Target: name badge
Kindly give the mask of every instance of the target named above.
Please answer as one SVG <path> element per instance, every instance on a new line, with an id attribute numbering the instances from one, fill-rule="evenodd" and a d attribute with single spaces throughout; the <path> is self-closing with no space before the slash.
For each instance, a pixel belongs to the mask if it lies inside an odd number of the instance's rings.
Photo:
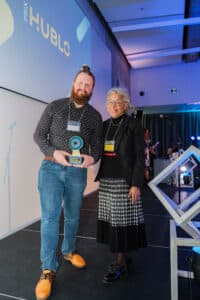
<path id="1" fill-rule="evenodd" d="M 115 141 L 114 140 L 108 141 L 106 140 L 104 144 L 104 151 L 110 152 L 114 152 L 115 145 Z"/>
<path id="2" fill-rule="evenodd" d="M 67 122 L 67 130 L 70 131 L 76 132 L 80 132 L 80 122 L 78 121 L 71 121 L 71 120 Z"/>

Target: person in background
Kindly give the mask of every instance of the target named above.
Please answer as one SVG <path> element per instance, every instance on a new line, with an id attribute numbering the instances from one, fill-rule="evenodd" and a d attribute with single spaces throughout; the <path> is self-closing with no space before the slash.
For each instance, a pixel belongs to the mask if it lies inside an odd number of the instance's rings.
<path id="1" fill-rule="evenodd" d="M 172 161 L 179 157 L 182 153 L 183 155 L 184 150 L 182 145 L 179 141 L 176 145 L 176 143 L 173 143 L 171 147 L 168 148 L 167 153 L 170 160 Z"/>
<path id="2" fill-rule="evenodd" d="M 116 255 L 116 260 L 110 264 L 106 273 L 103 279 L 103 283 L 109 284 L 127 274 L 130 260 L 128 256 L 128 253 L 141 247 L 146 247 L 146 240 L 144 218 L 141 195 L 141 189 L 144 177 L 144 140 L 143 129 L 139 120 L 127 114 L 130 101 L 129 93 L 124 89 L 114 87 L 108 91 L 106 105 L 110 118 L 104 122 L 103 126 L 104 144 L 104 150 L 96 180 L 100 180 L 99 191 L 98 221 L 97 226 L 97 242 L 103 243 L 107 244 L 111 252 Z"/>
<path id="3" fill-rule="evenodd" d="M 151 178 L 153 169 L 153 159 L 155 158 L 156 152 L 156 148 L 159 143 L 158 141 L 155 145 L 152 145 L 151 137 L 150 135 L 150 131 L 148 128 L 144 128 L 144 140 L 145 158 L 145 170 L 144 175 L 146 183 L 147 181 L 148 183 Z"/>
<path id="4" fill-rule="evenodd" d="M 54 101 L 47 106 L 37 126 L 34 136 L 35 141 L 38 145 L 44 156 L 39 172 L 39 180 L 38 185 L 40 194 L 41 208 L 42 213 L 41 220 L 41 249 L 40 253 L 41 261 L 42 273 L 35 290 L 37 300 L 45 300 L 50 296 L 53 282 L 58 268 L 57 248 L 59 239 L 59 225 L 63 200 L 64 222 L 64 236 L 62 244 L 62 251 L 64 259 L 69 262 L 75 267 L 80 269 L 86 267 L 86 261 L 82 256 L 75 252 L 75 243 L 79 222 L 80 209 L 87 180 L 87 168 L 99 160 L 102 150 L 102 120 L 101 116 L 88 102 L 92 94 L 95 83 L 95 78 L 88 66 L 84 65 L 76 75 L 73 84 L 70 97 Z M 79 153 L 72 155 L 72 151 L 79 149 Z"/>

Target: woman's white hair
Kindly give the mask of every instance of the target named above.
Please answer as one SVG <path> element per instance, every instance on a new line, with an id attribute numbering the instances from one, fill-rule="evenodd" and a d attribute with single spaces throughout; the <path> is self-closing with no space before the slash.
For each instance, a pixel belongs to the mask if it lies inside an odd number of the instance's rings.
<path id="1" fill-rule="evenodd" d="M 121 98 L 122 96 L 123 101 L 127 103 L 127 107 L 126 111 L 132 110 L 133 108 L 133 107 L 130 102 L 130 96 L 128 90 L 124 88 L 116 87 L 112 87 L 107 93 L 107 100 L 108 100 L 110 95 L 114 93 L 118 94 Z"/>

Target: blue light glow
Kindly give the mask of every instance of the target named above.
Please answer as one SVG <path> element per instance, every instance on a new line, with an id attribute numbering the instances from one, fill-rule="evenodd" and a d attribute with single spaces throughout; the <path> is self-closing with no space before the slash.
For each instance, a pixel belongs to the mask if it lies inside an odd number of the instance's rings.
<path id="1" fill-rule="evenodd" d="M 200 247 L 193 247 L 192 250 L 193 251 L 198 254 L 200 254 Z"/>

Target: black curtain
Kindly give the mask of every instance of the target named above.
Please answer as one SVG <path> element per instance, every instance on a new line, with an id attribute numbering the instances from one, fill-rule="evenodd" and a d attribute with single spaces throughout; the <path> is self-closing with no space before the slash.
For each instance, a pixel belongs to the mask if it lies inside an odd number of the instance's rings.
<path id="1" fill-rule="evenodd" d="M 185 150 L 192 144 L 199 148 L 200 142 L 196 140 L 192 142 L 190 137 L 193 135 L 196 136 L 200 135 L 200 112 L 185 112 L 183 113 L 157 114 L 144 114 L 142 119 L 143 127 L 145 128 L 149 128 L 151 133 L 151 139 L 153 144 L 159 141 L 159 146 L 157 147 L 157 151 L 158 157 L 167 157 L 167 149 L 175 143 L 178 147 L 181 146 Z"/>

